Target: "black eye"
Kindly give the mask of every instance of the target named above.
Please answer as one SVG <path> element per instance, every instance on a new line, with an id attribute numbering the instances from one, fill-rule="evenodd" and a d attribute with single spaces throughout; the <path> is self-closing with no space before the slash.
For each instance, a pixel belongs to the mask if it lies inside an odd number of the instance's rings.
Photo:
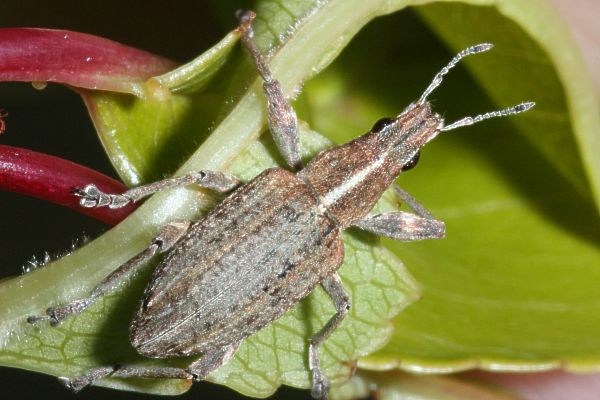
<path id="1" fill-rule="evenodd" d="M 385 117 L 387 118 L 382 118 L 375 122 L 371 130 L 371 132 L 377 133 L 381 131 L 387 126 L 395 121 L 393 118 Z"/>
<path id="2" fill-rule="evenodd" d="M 420 157 L 420 151 L 418 151 L 413 157 L 412 159 L 402 166 L 401 171 L 403 172 L 411 169 L 415 167 L 417 164 Z"/>

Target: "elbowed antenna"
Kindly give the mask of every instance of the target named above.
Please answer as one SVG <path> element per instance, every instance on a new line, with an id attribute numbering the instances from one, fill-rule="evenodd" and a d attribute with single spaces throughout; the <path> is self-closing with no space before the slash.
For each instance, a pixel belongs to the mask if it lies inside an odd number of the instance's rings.
<path id="1" fill-rule="evenodd" d="M 482 43 L 467 48 L 458 53 L 448 64 L 437 73 L 430 84 L 426 89 L 418 100 L 417 104 L 423 104 L 426 100 L 429 95 L 440 85 L 445 75 L 463 58 L 470 55 L 475 54 L 481 53 L 489 50 L 493 48 L 493 44 L 487 43 Z"/>
<path id="2" fill-rule="evenodd" d="M 482 114 L 477 115 L 474 117 L 468 116 L 448 125 L 442 127 L 439 131 L 447 131 L 452 130 L 456 128 L 464 126 L 471 125 L 484 120 L 496 117 L 501 117 L 521 113 L 526 111 L 530 109 L 535 106 L 535 102 L 525 102 L 505 109 L 493 111 Z"/>

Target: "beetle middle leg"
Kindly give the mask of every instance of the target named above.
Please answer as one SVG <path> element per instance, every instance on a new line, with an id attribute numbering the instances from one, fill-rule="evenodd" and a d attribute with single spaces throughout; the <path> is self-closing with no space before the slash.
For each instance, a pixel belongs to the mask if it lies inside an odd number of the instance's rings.
<path id="1" fill-rule="evenodd" d="M 177 222 L 172 222 L 163 227 L 160 232 L 146 249 L 122 265 L 110 274 L 91 291 L 88 297 L 73 301 L 63 306 L 55 307 L 49 307 L 46 311 L 46 315 L 42 316 L 31 316 L 26 319 L 30 323 L 35 323 L 42 320 L 48 320 L 52 326 L 55 326 L 70 315 L 80 313 L 104 295 L 115 289 L 125 276 L 135 271 L 146 263 L 151 258 L 157 254 L 169 250 L 186 233 L 190 223 L 186 221 L 179 221 Z"/>
<path id="2" fill-rule="evenodd" d="M 312 373 L 312 388 L 311 393 L 314 398 L 319 399 L 327 400 L 329 384 L 319 365 L 318 349 L 328 337 L 332 334 L 342 321 L 347 314 L 351 306 L 351 303 L 338 274 L 335 273 L 322 281 L 321 285 L 332 299 L 337 313 L 332 317 L 322 329 L 310 338 L 309 347 L 309 367 Z"/>

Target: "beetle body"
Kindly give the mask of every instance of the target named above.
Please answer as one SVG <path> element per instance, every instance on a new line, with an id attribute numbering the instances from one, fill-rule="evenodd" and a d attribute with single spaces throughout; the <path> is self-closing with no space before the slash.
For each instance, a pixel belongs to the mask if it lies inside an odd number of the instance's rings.
<path id="1" fill-rule="evenodd" d="M 265 171 L 250 182 L 239 188 L 204 218 L 192 225 L 187 233 L 157 268 L 132 323 L 131 340 L 138 352 L 149 357 L 166 357 L 196 354 L 238 342 L 273 321 L 304 297 L 326 276 L 336 270 L 344 258 L 339 225 L 324 212 L 319 210 L 318 199 L 307 184 L 290 172 L 279 168 Z"/>

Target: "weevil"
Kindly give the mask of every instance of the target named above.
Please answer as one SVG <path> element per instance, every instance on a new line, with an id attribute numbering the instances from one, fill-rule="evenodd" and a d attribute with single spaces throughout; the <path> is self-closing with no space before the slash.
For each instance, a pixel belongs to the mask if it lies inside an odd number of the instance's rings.
<path id="1" fill-rule="evenodd" d="M 421 148 L 440 133 L 493 117 L 515 114 L 530 109 L 535 103 L 529 102 L 471 117 L 446 125 L 441 116 L 433 112 L 427 98 L 441 83 L 444 76 L 464 57 L 489 50 L 493 45 L 479 44 L 461 51 L 439 72 L 421 96 L 398 116 L 379 120 L 369 132 L 345 144 L 323 151 L 303 167 L 300 162 L 297 117 L 253 40 L 252 22 L 255 13 L 247 12 L 240 16 L 241 41 L 253 60 L 264 85 L 270 130 L 281 153 L 291 169 L 269 168 L 247 183 L 242 183 L 228 173 L 204 170 L 134 188 L 122 194 L 106 194 L 91 183 L 77 192 L 81 206 L 118 208 L 164 189 L 193 184 L 229 195 L 203 218 L 195 222 L 179 221 L 166 225 L 145 250 L 122 265 L 97 286 L 87 297 L 62 306 L 48 308 L 46 315 L 29 317 L 30 324 L 46 319 L 54 326 L 70 315 L 81 312 L 114 287 L 115 283 L 159 253 L 165 253 L 146 288 L 130 326 L 130 343 L 142 355 L 153 358 L 166 358 L 199 355 L 187 368 L 119 366 L 98 367 L 74 378 L 61 378 L 74 392 L 107 376 L 118 378 L 141 377 L 201 380 L 230 359 L 242 341 L 282 315 L 320 284 L 332 299 L 336 312 L 326 324 L 309 341 L 308 363 L 312 376 L 312 395 L 316 398 L 327 398 L 328 381 L 320 369 L 318 349 L 342 321 L 350 308 L 350 300 L 336 271 L 343 262 L 344 247 L 340 237 L 342 230 L 353 226 L 372 233 L 404 241 L 439 238 L 444 236 L 445 226 L 398 186 L 394 191 L 413 212 L 391 212 L 375 215 L 369 214 L 375 203 L 400 174 L 416 165 Z"/>

